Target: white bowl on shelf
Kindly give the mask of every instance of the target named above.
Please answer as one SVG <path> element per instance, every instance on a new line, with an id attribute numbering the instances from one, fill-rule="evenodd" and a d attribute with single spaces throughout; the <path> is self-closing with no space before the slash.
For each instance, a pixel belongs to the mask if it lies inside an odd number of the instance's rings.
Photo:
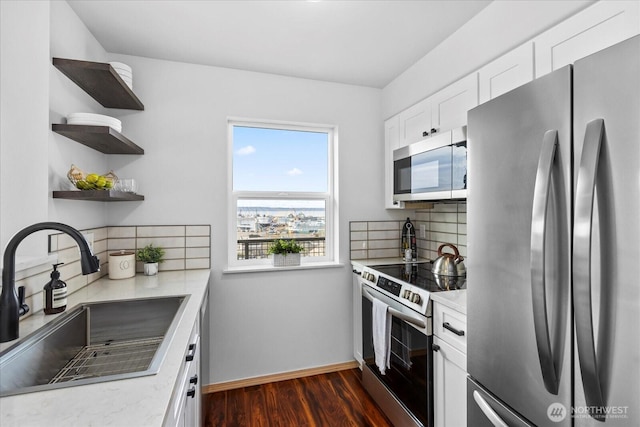
<path id="1" fill-rule="evenodd" d="M 123 63 L 119 62 L 110 62 L 111 67 L 115 70 L 125 83 L 132 89 L 132 79 L 133 75 L 131 67 Z"/>
<path id="2" fill-rule="evenodd" d="M 72 113 L 67 116 L 67 124 L 74 125 L 87 125 L 108 126 L 112 128 L 118 132 L 121 132 L 122 128 L 122 124 L 120 120 L 109 116 L 91 113 Z"/>
<path id="3" fill-rule="evenodd" d="M 116 61 L 108 63 L 115 69 L 119 69 L 125 71 L 129 72 L 127 73 L 132 73 L 132 68 L 126 64 L 119 62 L 114 62 Z"/>

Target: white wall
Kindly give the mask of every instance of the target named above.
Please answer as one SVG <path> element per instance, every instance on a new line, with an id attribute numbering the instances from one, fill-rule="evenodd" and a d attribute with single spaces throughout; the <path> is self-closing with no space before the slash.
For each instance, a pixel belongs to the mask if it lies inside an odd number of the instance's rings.
<path id="1" fill-rule="evenodd" d="M 107 223 L 114 225 L 192 223 L 211 224 L 213 280 L 211 292 L 211 382 L 228 381 L 348 361 L 352 360 L 351 303 L 348 221 L 365 218 L 389 218 L 383 207 L 382 176 L 375 165 L 382 164 L 383 152 L 380 90 L 220 68 L 126 56 L 112 55 L 112 59 L 132 65 L 134 90 L 145 105 L 145 111 L 121 113 L 124 134 L 146 150 L 143 156 L 109 156 L 108 163 L 120 177 L 135 178 L 145 199 L 142 203 L 118 203 L 109 205 Z M 340 261 L 345 265 L 339 268 L 265 273 L 223 274 L 227 259 L 227 155 L 227 117 L 239 117 L 337 125 L 339 142 Z"/>
<path id="2" fill-rule="evenodd" d="M 383 90 L 382 118 L 386 119 L 392 116 L 461 78 L 473 72 L 489 62 L 592 4 L 595 0 L 560 0 L 550 1 L 528 0 L 499 0 L 493 2 L 428 54 L 386 86 Z"/>
<path id="3" fill-rule="evenodd" d="M 49 2 L 23 2 L 2 0 L 0 4 L 0 88 L 1 97 L 0 114 L 0 246 L 3 250 L 10 238 L 19 230 L 30 224 L 47 220 L 48 108 L 49 82 L 48 78 L 49 48 Z M 37 235 L 27 239 L 18 247 L 18 253 L 23 255 L 46 256 L 45 235 Z"/>
<path id="4" fill-rule="evenodd" d="M 67 114 L 77 112 L 87 112 L 101 114 L 110 114 L 107 110 L 51 64 L 53 57 L 101 62 L 107 61 L 106 52 L 75 13 L 65 1 L 52 1 L 50 19 L 51 30 L 49 41 L 51 58 L 48 58 L 47 77 L 50 83 L 48 128 L 53 123 L 65 123 Z M 46 137 L 48 154 L 49 191 L 73 189 L 66 175 L 73 163 L 87 173 L 107 173 L 107 155 L 101 153 L 59 134 L 49 131 Z M 55 199 L 48 193 L 49 220 L 66 223 L 78 229 L 86 229 L 107 225 L 106 220 L 107 204 L 102 202 L 92 202 Z"/>

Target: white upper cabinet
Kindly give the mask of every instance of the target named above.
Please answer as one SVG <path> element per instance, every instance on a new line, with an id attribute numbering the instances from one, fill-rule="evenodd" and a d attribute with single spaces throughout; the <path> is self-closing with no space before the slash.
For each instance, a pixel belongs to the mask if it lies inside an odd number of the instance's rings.
<path id="1" fill-rule="evenodd" d="M 427 99 L 431 105 L 431 129 L 430 133 L 433 133 L 433 129 L 438 132 L 449 130 L 463 126 L 467 124 L 467 112 L 478 105 L 478 78 L 477 73 L 472 73 L 441 90 L 428 98 Z"/>
<path id="2" fill-rule="evenodd" d="M 640 1 L 601 1 L 566 20 L 534 39 L 535 49 L 535 74 L 536 78 L 562 67 L 584 57 L 601 50 L 640 33 Z"/>
<path id="3" fill-rule="evenodd" d="M 397 148 L 402 147 L 421 140 L 425 138 L 430 134 L 431 127 L 431 106 L 428 98 L 409 108 L 398 114 L 399 138 L 399 144 Z"/>
<path id="4" fill-rule="evenodd" d="M 393 201 L 393 150 L 400 147 L 400 115 L 397 115 L 385 121 L 384 127 L 385 131 L 385 185 L 385 208 L 390 209 L 404 208 L 404 202 Z"/>
<path id="5" fill-rule="evenodd" d="M 534 50 L 532 42 L 528 42 L 486 65 L 478 71 L 479 83 L 479 103 L 481 104 L 524 84 L 534 80 Z"/>

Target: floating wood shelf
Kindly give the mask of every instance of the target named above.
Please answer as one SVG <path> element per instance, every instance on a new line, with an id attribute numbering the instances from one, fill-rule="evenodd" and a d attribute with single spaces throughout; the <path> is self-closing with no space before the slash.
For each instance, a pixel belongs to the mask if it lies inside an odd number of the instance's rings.
<path id="1" fill-rule="evenodd" d="M 52 130 L 73 140 L 103 153 L 108 154 L 144 154 L 144 150 L 120 133 L 108 126 L 81 125 L 53 124 Z"/>
<path id="2" fill-rule="evenodd" d="M 53 58 L 53 65 L 103 106 L 109 108 L 113 108 L 137 110 L 144 110 L 144 106 L 138 98 L 110 64 L 104 63 L 58 58 Z"/>
<path id="3" fill-rule="evenodd" d="M 70 191 L 53 191 L 53 198 L 75 200 L 98 201 L 106 202 L 119 201 L 144 201 L 144 196 L 139 194 L 112 190 L 72 190 Z"/>

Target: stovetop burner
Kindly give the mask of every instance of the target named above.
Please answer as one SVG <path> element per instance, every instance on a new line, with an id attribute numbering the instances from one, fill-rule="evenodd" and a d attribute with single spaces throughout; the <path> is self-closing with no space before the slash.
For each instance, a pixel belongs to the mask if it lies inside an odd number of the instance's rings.
<path id="1" fill-rule="evenodd" d="M 375 266 L 371 268 L 390 277 L 410 284 L 426 290 L 430 292 L 436 292 L 462 289 L 466 289 L 466 276 L 461 276 L 457 277 L 436 275 L 431 272 L 432 263 L 427 262 L 425 263 L 407 263 Z"/>

